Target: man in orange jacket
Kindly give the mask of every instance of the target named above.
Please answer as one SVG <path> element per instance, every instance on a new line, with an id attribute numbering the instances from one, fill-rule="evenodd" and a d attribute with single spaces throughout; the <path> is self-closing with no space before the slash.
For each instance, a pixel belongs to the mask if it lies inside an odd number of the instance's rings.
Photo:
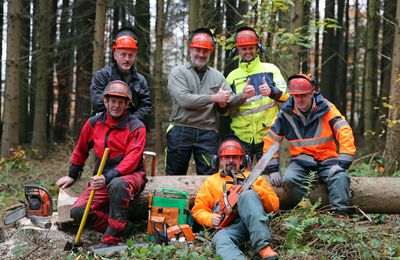
<path id="1" fill-rule="evenodd" d="M 216 253 L 224 259 L 247 259 L 240 249 L 249 239 L 253 250 L 259 253 L 261 259 L 277 259 L 277 253 L 271 249 L 271 237 L 269 229 L 269 219 L 266 212 L 276 212 L 279 208 L 279 199 L 273 190 L 263 178 L 259 177 L 253 185 L 251 190 L 244 191 L 240 194 L 238 202 L 238 218 L 228 226 L 218 231 L 211 241 L 216 248 Z M 243 181 L 251 172 L 244 168 L 242 164 L 243 161 L 248 161 L 245 156 L 245 152 L 240 143 L 235 139 L 228 137 L 222 142 L 218 151 L 218 159 L 221 166 L 222 170 L 207 178 L 201 187 L 196 197 L 195 204 L 192 210 L 192 214 L 196 221 L 203 226 L 216 228 L 220 225 L 223 219 L 222 215 L 218 214 L 220 207 L 217 203 L 223 192 L 223 186 L 224 182 L 232 182 L 235 178 L 239 182 Z M 227 191 L 233 184 L 227 184 Z"/>
<path id="2" fill-rule="evenodd" d="M 350 204 L 349 199 L 349 191 L 350 179 L 346 171 L 352 163 L 355 152 L 354 138 L 351 128 L 345 119 L 333 104 L 324 98 L 321 93 L 315 91 L 315 80 L 311 77 L 301 74 L 289 76 L 289 92 L 291 96 L 282 108 L 276 120 L 264 138 L 264 149 L 265 153 L 274 142 L 282 143 L 283 137 L 287 139 L 290 145 L 291 161 L 285 172 L 282 182 L 279 170 L 278 152 L 267 167 L 267 171 L 270 175 L 272 185 L 278 187 L 282 185 L 289 197 L 292 206 L 296 206 L 307 192 L 305 180 L 310 171 L 316 171 L 323 182 L 327 184 L 329 195 L 329 201 L 336 214 L 345 214 Z M 338 152 L 335 140 L 339 145 Z"/>

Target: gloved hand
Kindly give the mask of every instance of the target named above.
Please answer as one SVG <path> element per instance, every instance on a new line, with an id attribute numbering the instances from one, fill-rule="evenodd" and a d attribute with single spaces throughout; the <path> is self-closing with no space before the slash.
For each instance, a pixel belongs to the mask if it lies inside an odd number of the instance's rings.
<path id="1" fill-rule="evenodd" d="M 282 178 L 279 172 L 274 172 L 269 175 L 270 177 L 271 184 L 275 187 L 281 187 L 282 185 Z"/>

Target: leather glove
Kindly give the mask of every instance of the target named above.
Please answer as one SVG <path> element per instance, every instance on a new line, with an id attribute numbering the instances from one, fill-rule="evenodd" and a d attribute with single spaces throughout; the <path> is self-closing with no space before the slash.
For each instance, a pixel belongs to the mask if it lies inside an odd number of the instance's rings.
<path id="1" fill-rule="evenodd" d="M 271 184 L 275 187 L 281 187 L 282 185 L 282 178 L 279 172 L 274 172 L 269 175 L 270 177 Z"/>

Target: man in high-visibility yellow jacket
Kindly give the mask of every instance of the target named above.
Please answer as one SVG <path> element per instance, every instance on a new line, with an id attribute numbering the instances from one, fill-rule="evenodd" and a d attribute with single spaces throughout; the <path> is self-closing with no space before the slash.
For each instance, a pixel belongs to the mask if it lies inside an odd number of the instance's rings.
<path id="1" fill-rule="evenodd" d="M 245 103 L 238 108 L 230 112 L 231 123 L 230 128 L 233 132 L 240 140 L 247 153 L 252 159 L 255 155 L 257 160 L 261 159 L 263 146 L 263 138 L 266 134 L 269 128 L 274 122 L 279 110 L 276 102 L 284 102 L 288 99 L 289 95 L 286 91 L 287 88 L 286 83 L 278 67 L 270 63 L 262 63 L 258 54 L 258 50 L 264 51 L 265 47 L 261 45 L 258 35 L 252 27 L 242 27 L 237 30 L 235 37 L 235 46 L 240 56 L 239 67 L 231 72 L 227 77 L 227 81 L 230 85 L 234 93 L 243 93 L 242 96 L 247 98 Z"/>

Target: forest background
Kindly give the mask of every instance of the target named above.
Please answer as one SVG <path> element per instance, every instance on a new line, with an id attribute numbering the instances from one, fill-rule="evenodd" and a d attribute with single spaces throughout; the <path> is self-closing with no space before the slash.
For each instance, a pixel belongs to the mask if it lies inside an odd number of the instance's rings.
<path id="1" fill-rule="evenodd" d="M 400 0 L 324 0 L 280 0 L 258 1 L 214 0 L 140 0 L 132 1 L 80 0 L 15 0 L 0 2 L 0 27 L 4 28 L 0 41 L 2 51 L 2 83 L 0 104 L 2 161 L 11 160 L 22 151 L 31 157 L 44 158 L 51 152 L 55 144 L 74 143 L 84 123 L 91 114 L 89 87 L 92 75 L 98 69 L 111 62 L 110 49 L 113 33 L 122 26 L 133 26 L 139 36 L 139 48 L 136 66 L 150 84 L 154 109 L 150 118 L 146 123 L 148 130 L 148 148 L 162 155 L 165 145 L 165 130 L 171 108 L 169 95 L 166 86 L 167 77 L 172 67 L 181 64 L 189 58 L 187 46 L 189 32 L 199 27 L 210 27 L 216 35 L 217 45 L 210 64 L 226 75 L 237 66 L 237 57 L 228 58 L 235 29 L 244 24 L 255 27 L 268 51 L 261 54 L 264 61 L 276 64 L 281 70 L 285 78 L 299 72 L 314 75 L 324 96 L 334 103 L 346 117 L 354 131 L 359 158 L 374 158 L 376 171 L 383 176 L 397 174 L 399 169 L 400 125 L 400 48 L 399 35 Z"/>

